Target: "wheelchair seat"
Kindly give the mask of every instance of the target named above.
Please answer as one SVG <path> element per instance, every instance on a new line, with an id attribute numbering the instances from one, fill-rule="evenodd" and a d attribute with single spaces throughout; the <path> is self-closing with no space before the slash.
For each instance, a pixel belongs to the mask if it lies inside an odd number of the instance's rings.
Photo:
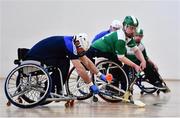
<path id="1" fill-rule="evenodd" d="M 19 59 L 15 59 L 14 62 L 15 65 L 28 64 L 35 64 L 43 67 L 46 68 L 47 66 L 43 63 L 39 61 L 35 60 L 25 60 L 25 58 L 27 54 L 30 49 L 26 48 L 18 48 L 17 52 L 18 58 Z"/>

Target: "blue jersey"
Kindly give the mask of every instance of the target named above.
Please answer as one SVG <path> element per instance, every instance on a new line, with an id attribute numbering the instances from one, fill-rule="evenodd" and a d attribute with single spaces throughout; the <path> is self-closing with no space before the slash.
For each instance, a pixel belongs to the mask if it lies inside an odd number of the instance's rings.
<path id="1" fill-rule="evenodd" d="M 76 48 L 73 42 L 73 36 L 52 36 L 54 37 L 49 37 L 39 42 L 31 48 L 27 55 L 28 60 L 29 59 L 42 60 L 52 60 L 50 59 L 59 60 L 66 58 L 73 59 L 78 59 Z"/>
<path id="2" fill-rule="evenodd" d="M 93 43 L 97 40 L 109 33 L 110 33 L 110 30 L 106 30 L 108 31 L 103 31 L 95 36 L 96 37 L 92 40 L 92 44 Z"/>

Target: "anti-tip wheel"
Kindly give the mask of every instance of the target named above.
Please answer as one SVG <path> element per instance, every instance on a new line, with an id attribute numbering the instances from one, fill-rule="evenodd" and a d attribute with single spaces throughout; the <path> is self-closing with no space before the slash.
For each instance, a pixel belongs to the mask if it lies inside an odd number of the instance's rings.
<path id="1" fill-rule="evenodd" d="M 98 100 L 99 99 L 95 96 L 93 96 L 93 102 L 97 102 Z"/>
<path id="2" fill-rule="evenodd" d="M 11 106 L 11 102 L 9 100 L 6 104 L 8 107 Z"/>
<path id="3" fill-rule="evenodd" d="M 142 95 L 145 93 L 142 91 L 139 93 Z"/>
<path id="4" fill-rule="evenodd" d="M 158 90 L 157 93 L 158 96 L 160 94 L 160 90 Z"/>
<path id="5" fill-rule="evenodd" d="M 69 101 L 65 103 L 65 107 L 68 108 L 69 106 Z"/>
<path id="6" fill-rule="evenodd" d="M 74 105 L 74 100 L 71 100 L 69 103 L 72 108 Z"/>

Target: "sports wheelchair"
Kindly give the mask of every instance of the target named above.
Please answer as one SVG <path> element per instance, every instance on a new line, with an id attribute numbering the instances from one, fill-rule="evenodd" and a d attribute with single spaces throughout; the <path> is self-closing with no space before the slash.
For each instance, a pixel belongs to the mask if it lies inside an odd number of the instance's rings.
<path id="1" fill-rule="evenodd" d="M 97 102 L 97 97 L 94 96 L 93 95 L 90 90 L 89 92 L 89 87 L 85 84 L 82 78 L 78 75 L 76 70 L 74 66 L 70 71 L 69 76 L 67 81 L 68 91 L 75 96 L 82 100 L 88 99 L 89 98 L 93 96 L 93 101 Z M 96 64 L 97 69 L 101 71 L 101 72 L 105 74 L 110 73 L 114 74 L 113 73 L 113 71 L 119 72 L 119 73 L 124 81 L 123 85 L 125 85 L 124 88 L 124 90 L 122 89 L 116 88 L 118 89 L 123 92 L 121 93 L 122 96 L 124 92 L 125 94 L 125 90 L 127 90 L 128 86 L 128 79 L 123 69 L 117 64 L 111 61 L 105 60 L 101 61 Z M 96 84 L 99 86 L 102 81 L 94 75 L 88 71 L 87 72 L 89 76 L 94 82 Z M 118 87 L 119 85 L 121 88 L 122 84 L 120 80 L 118 83 Z M 77 83 L 76 89 L 74 89 L 74 83 Z M 112 75 L 115 77 L 115 76 L 117 77 L 116 75 Z M 101 96 L 101 92 L 99 95 Z M 104 99 L 106 99 L 105 97 Z M 103 99 L 103 96 L 102 97 Z"/>
<path id="2" fill-rule="evenodd" d="M 165 82 L 162 78 L 160 74 L 155 70 L 154 69 L 155 73 L 156 75 L 157 73 L 157 76 L 160 80 L 161 81 L 163 86 L 165 86 L 165 89 L 162 89 L 153 85 L 146 76 L 144 72 L 142 72 L 139 76 L 138 74 L 138 79 L 136 80 L 135 85 L 137 85 L 141 91 L 140 92 L 141 95 L 145 94 L 144 93 L 148 94 L 152 94 L 156 92 L 158 96 L 160 93 L 161 92 L 166 93 L 170 92 L 170 90 L 167 86 Z M 135 69 L 131 67 L 130 68 L 128 74 L 129 79 L 130 83 L 132 82 L 136 75 Z"/>
<path id="3" fill-rule="evenodd" d="M 132 68 L 131 67 L 128 74 L 126 74 L 122 66 L 112 61 L 105 59 L 103 59 L 96 64 L 96 66 L 102 73 L 106 74 L 111 73 L 114 79 L 110 82 L 108 82 L 108 83 L 101 80 L 95 76 L 88 72 L 91 77 L 94 81 L 95 84 L 99 87 L 100 91 L 99 96 L 103 99 L 108 102 L 119 102 L 123 101 L 130 102 L 136 104 L 136 102 L 138 101 L 134 101 L 132 97 L 133 91 L 133 86 L 136 85 L 141 89 L 141 94 L 145 93 L 149 93 L 151 94 L 155 92 L 160 93 L 160 89 L 152 85 L 145 77 L 144 72 L 138 73 Z M 73 76 L 74 79 L 73 80 L 69 80 L 73 77 L 68 77 L 70 78 L 67 83 L 70 84 L 74 82 L 75 83 L 79 83 L 77 87 L 76 91 L 73 91 L 73 87 L 68 87 L 68 91 L 74 95 L 74 96 L 81 97 L 81 101 L 82 100 L 89 98 L 93 96 L 93 101 L 98 101 L 97 97 L 90 92 L 86 84 L 85 84 L 77 73 L 74 67 L 70 70 L 69 76 Z M 166 84 L 162 79 L 163 84 L 166 85 Z M 139 104 L 139 100 L 138 102 L 137 104 Z M 143 104 L 141 103 L 140 103 L 141 105 Z"/>
<path id="4" fill-rule="evenodd" d="M 19 48 L 18 51 L 18 59 L 14 60 L 14 64 L 18 66 L 14 68 L 9 74 L 6 79 L 4 88 L 6 97 L 9 101 L 7 102 L 7 106 L 10 106 L 12 102 L 12 104 L 18 107 L 25 108 L 30 108 L 41 105 L 45 105 L 50 103 L 53 101 L 67 101 L 65 104 L 66 107 L 73 106 L 74 104 L 74 100 L 77 100 L 81 98 L 77 97 L 74 97 L 67 89 L 68 85 L 66 81 L 63 87 L 63 82 L 61 70 L 59 68 L 50 66 L 46 66 L 46 65 L 40 62 L 32 60 L 24 60 L 24 58 L 29 49 L 23 48 Z M 51 74 L 52 74 L 54 70 L 58 70 L 62 89 L 61 93 L 56 93 L 56 88 L 52 85 L 52 81 Z"/>
<path id="5" fill-rule="evenodd" d="M 90 76 L 95 84 L 99 87 L 100 91 L 99 96 L 106 101 L 113 102 L 118 102 L 122 100 L 124 94 L 128 89 L 128 78 L 125 72 L 122 68 L 121 66 L 114 62 L 107 60 L 100 60 L 96 65 L 97 68 L 101 73 L 106 74 L 112 74 L 113 78 L 117 78 L 112 81 L 112 83 L 107 83 L 101 80 L 94 75 L 88 71 L 87 71 L 89 76 Z M 74 77 L 68 77 L 69 79 L 67 83 L 68 83 L 68 91 L 78 98 L 81 98 L 81 100 L 84 100 L 93 96 L 93 100 L 94 102 L 98 101 L 98 100 L 97 96 L 93 95 L 89 90 L 87 85 L 83 82 L 82 78 L 77 74 L 75 67 L 73 67 L 70 72 L 69 75 Z M 77 85 L 77 89 L 74 89 L 77 91 L 74 91 L 73 85 L 71 88 L 71 84 L 73 83 L 78 83 Z M 111 93 L 112 94 L 107 94 L 108 92 L 109 90 Z M 116 94 L 116 98 L 113 97 L 115 97 L 114 94 Z M 117 79 L 120 81 L 116 81 L 116 79 Z M 118 72 L 118 76 L 117 74 Z M 118 96 L 118 100 L 117 98 Z M 114 73 L 115 72 L 117 73 Z M 111 98 L 113 99 L 110 99 Z"/>

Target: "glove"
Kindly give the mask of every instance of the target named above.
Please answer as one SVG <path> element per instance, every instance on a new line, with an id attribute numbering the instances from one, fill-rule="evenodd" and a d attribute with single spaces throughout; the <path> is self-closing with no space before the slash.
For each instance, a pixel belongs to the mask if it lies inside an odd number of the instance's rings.
<path id="1" fill-rule="evenodd" d="M 91 87 L 90 85 L 90 92 L 91 90 L 94 94 L 98 94 L 100 92 L 98 87 L 96 85 L 92 85 Z"/>
<path id="2" fill-rule="evenodd" d="M 102 74 L 101 73 L 100 79 L 106 82 L 106 75 Z"/>
<path id="3" fill-rule="evenodd" d="M 98 72 L 97 75 L 97 77 L 106 82 L 107 82 L 106 79 L 106 75 L 105 75 L 100 72 Z"/>

